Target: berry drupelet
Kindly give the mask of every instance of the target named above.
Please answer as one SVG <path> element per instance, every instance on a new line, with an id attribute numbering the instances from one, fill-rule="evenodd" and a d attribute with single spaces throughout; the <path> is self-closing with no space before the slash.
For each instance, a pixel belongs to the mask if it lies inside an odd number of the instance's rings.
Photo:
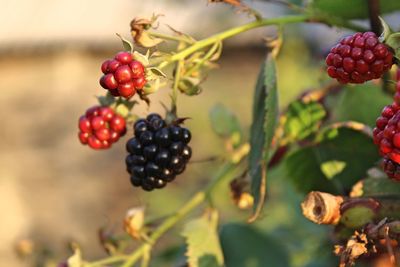
<path id="1" fill-rule="evenodd" d="M 177 175 L 181 174 L 185 169 L 187 164 L 191 157 L 192 153 L 191 147 L 188 145 L 191 139 L 191 134 L 189 130 L 178 125 L 167 125 L 160 115 L 152 113 L 145 119 L 140 119 L 135 122 L 134 127 L 134 137 L 129 140 L 126 144 L 126 148 L 129 154 L 126 158 L 126 164 L 127 170 L 131 176 L 130 180 L 133 186 L 138 187 L 148 191 L 165 187 L 167 183 L 173 181 Z"/>
<path id="2" fill-rule="evenodd" d="M 145 68 L 142 63 L 133 59 L 131 52 L 119 52 L 113 59 L 107 60 L 102 64 L 101 69 L 104 75 L 100 79 L 100 85 L 104 88 L 110 91 L 113 96 L 121 96 L 125 98 L 130 98 L 135 94 L 137 90 L 141 90 L 147 82 L 145 76 Z"/>
<path id="3" fill-rule="evenodd" d="M 80 130 L 78 136 L 82 144 L 87 145 L 94 149 L 106 149 L 110 147 L 114 143 L 118 141 L 120 137 L 126 133 L 126 124 L 125 119 L 121 116 L 115 113 L 110 107 L 95 106 L 88 109 L 85 114 L 80 117 L 78 126 Z"/>
<path id="4" fill-rule="evenodd" d="M 326 58 L 327 72 L 329 76 L 336 79 L 341 83 L 363 83 L 369 80 L 380 78 L 384 73 L 390 69 L 393 63 L 393 55 L 389 47 L 379 41 L 378 37 L 372 32 L 359 33 L 343 38 L 340 42 L 332 48 Z"/>
<path id="5" fill-rule="evenodd" d="M 400 182 L 400 164 L 397 163 L 390 159 L 386 158 L 384 158 L 382 162 L 382 167 L 384 171 L 388 176 L 390 178 L 396 181 Z"/>

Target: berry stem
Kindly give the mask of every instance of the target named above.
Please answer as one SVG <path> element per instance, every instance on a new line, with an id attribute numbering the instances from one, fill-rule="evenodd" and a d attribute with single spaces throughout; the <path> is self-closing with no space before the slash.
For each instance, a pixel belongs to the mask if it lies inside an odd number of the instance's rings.
<path id="1" fill-rule="evenodd" d="M 232 177 L 237 165 L 231 162 L 229 162 L 224 164 L 214 178 L 210 183 L 205 190 L 197 192 L 190 200 L 175 213 L 170 216 L 163 221 L 160 225 L 150 236 L 146 244 L 143 244 L 130 255 L 122 266 L 123 267 L 129 267 L 134 265 L 157 241 L 161 236 L 169 230 L 175 225 L 182 220 L 185 216 L 204 202 L 209 194 L 211 194 L 215 187 L 223 181 L 231 177 Z M 90 267 L 94 267 L 91 264 Z"/>
<path id="2" fill-rule="evenodd" d="M 183 60 L 181 60 L 176 63 L 175 75 L 174 80 L 173 89 L 171 97 L 171 112 L 176 118 L 177 116 L 177 104 L 178 88 L 181 77 L 181 72 L 183 64 L 184 64 Z"/>
<path id="3" fill-rule="evenodd" d="M 128 255 L 117 255 L 109 257 L 96 261 L 95 261 L 91 263 L 85 264 L 84 267 L 98 267 L 105 266 L 109 264 L 112 264 L 117 262 L 121 262 L 127 259 L 128 257 Z"/>
<path id="4" fill-rule="evenodd" d="M 148 32 L 151 36 L 159 38 L 166 40 L 181 42 L 188 43 L 188 44 L 192 44 L 196 42 L 195 40 L 192 40 L 188 38 L 184 38 L 179 36 L 173 36 L 156 32 Z"/>
<path id="5" fill-rule="evenodd" d="M 316 23 L 323 23 L 329 25 L 347 28 L 359 31 L 365 31 L 365 29 L 361 27 L 348 22 L 340 18 L 331 16 L 318 15 L 309 13 L 310 14 L 292 15 L 285 16 L 274 18 L 267 18 L 248 23 L 225 31 L 211 36 L 202 40 L 198 41 L 192 45 L 181 51 L 173 55 L 168 59 L 159 64 L 158 68 L 163 68 L 172 63 L 178 61 L 185 59 L 186 57 L 199 50 L 209 46 L 217 42 L 221 42 L 225 39 L 229 38 L 249 30 L 265 26 L 276 25 L 283 25 L 291 23 L 309 22 Z"/>

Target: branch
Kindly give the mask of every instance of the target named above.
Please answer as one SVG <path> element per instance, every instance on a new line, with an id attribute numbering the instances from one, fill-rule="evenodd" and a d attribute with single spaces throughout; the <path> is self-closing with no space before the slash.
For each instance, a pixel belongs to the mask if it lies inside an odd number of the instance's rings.
<path id="1" fill-rule="evenodd" d="M 315 191 L 308 194 L 302 204 L 303 215 L 310 220 L 318 224 L 332 224 L 334 225 L 340 223 L 349 228 L 355 229 L 363 226 L 368 223 L 378 221 L 387 218 L 391 220 L 400 220 L 400 197 L 395 196 L 391 197 L 359 198 L 348 198 L 341 196 L 336 196 L 326 193 L 319 192 Z"/>
<path id="2" fill-rule="evenodd" d="M 380 11 L 379 0 L 368 0 L 368 10 L 369 14 L 370 26 L 371 30 L 378 36 L 380 35 L 381 31 L 381 25 L 379 17 Z"/>
<path id="3" fill-rule="evenodd" d="M 237 166 L 237 163 L 228 162 L 224 164 L 206 188 L 206 189 L 198 192 L 183 206 L 175 213 L 165 219 L 153 233 L 149 237 L 145 242 L 129 255 L 125 256 L 114 256 L 90 263 L 84 265 L 87 267 L 98 267 L 126 260 L 122 266 L 123 267 L 129 267 L 134 265 L 144 254 L 149 253 L 152 247 L 162 235 L 183 219 L 186 215 L 202 204 L 207 197 L 212 193 L 216 186 L 225 180 L 231 177 Z"/>

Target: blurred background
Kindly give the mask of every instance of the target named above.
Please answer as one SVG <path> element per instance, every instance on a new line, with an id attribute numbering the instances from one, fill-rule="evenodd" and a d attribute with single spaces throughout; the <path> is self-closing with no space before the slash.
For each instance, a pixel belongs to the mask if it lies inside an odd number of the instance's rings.
<path id="1" fill-rule="evenodd" d="M 115 32 L 129 38 L 129 23 L 135 17 L 150 17 L 153 13 L 161 15 L 159 30 L 167 32 L 167 25 L 200 39 L 235 25 L 240 25 L 253 19 L 246 14 L 237 12 L 229 6 L 209 3 L 205 0 L 152 0 L 142 1 L 126 0 L 114 1 L 96 0 L 78 1 L 23 0 L 13 1 L 1 0 L 0 16 L 0 87 L 3 92 L 0 96 L 0 116 L 3 126 L 0 132 L 0 211 L 2 215 L 0 226 L 0 266 L 32 266 L 32 262 L 19 260 L 14 252 L 14 245 L 21 239 L 33 240 L 36 251 L 55 261 L 65 259 L 69 254 L 67 243 L 74 240 L 81 245 L 86 259 L 94 259 L 105 255 L 98 241 L 97 232 L 99 227 L 106 226 L 120 232 L 126 209 L 145 204 L 147 213 L 154 216 L 168 215 L 178 208 L 210 179 L 218 163 L 194 163 L 172 184 L 163 190 L 149 193 L 131 187 L 124 163 L 126 137 L 107 151 L 94 151 L 80 144 L 77 138 L 77 121 L 87 108 L 96 104 L 95 95 L 106 94 L 98 84 L 101 63 L 123 48 Z M 194 159 L 200 160 L 221 153 L 224 144 L 213 134 L 208 121 L 209 108 L 220 102 L 237 113 L 246 131 L 251 123 L 251 104 L 253 90 L 259 67 L 264 58 L 264 37 L 275 35 L 271 27 L 251 31 L 226 41 L 219 68 L 212 71 L 203 87 L 203 93 L 196 97 L 179 96 L 179 115 L 194 118 L 187 123 L 193 134 Z M 285 181 L 284 171 L 277 169 L 269 176 L 269 198 L 264 216 L 254 227 L 282 241 L 288 249 L 293 266 L 321 266 L 313 254 L 324 246 L 327 227 L 320 227 L 308 222 L 301 216 L 299 205 L 301 199 Z M 303 90 L 317 87 L 324 77 L 322 60 L 328 48 L 346 32 L 320 25 L 290 25 L 285 30 L 285 42 L 278 63 L 280 97 L 282 107 Z M 248 216 L 247 212 L 239 211 L 230 199 L 227 184 L 219 189 L 215 205 L 221 209 L 221 221 L 244 221 Z M 135 107 L 134 113 L 142 117 L 149 112 L 163 112 L 161 102 L 169 104 L 168 88 L 150 97 L 153 105 L 149 109 L 145 104 Z M 285 11 L 282 7 L 261 1 L 246 2 L 267 17 L 278 16 Z M 184 244 L 179 232 L 181 225 L 162 239 L 157 251 L 162 254 L 164 248 Z M 172 259 L 169 263 L 160 256 L 153 266 L 175 266 Z M 396 13 L 386 19 L 398 28 Z M 321 258 L 330 258 L 329 246 L 325 255 L 319 254 Z M 129 129 L 127 137 L 133 133 Z"/>

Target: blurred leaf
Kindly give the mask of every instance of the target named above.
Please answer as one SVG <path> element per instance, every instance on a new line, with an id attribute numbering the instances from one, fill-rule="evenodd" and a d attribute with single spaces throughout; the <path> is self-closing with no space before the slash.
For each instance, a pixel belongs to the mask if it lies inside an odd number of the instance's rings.
<path id="1" fill-rule="evenodd" d="M 267 236 L 248 225 L 231 223 L 223 226 L 220 233 L 221 244 L 225 259 L 226 265 L 228 267 L 286 267 L 290 266 L 289 261 L 289 256 L 286 250 L 279 241 Z"/>
<path id="2" fill-rule="evenodd" d="M 343 171 L 343 170 L 346 166 L 346 163 L 341 161 L 333 160 L 332 161 L 328 161 L 323 163 L 321 163 L 320 167 L 326 178 L 330 179 L 334 177 L 336 175 Z"/>
<path id="3" fill-rule="evenodd" d="M 129 41 L 123 37 L 123 36 L 118 33 L 116 35 L 121 39 L 123 46 L 125 50 L 130 52 L 131 54 L 133 51 L 133 44 Z"/>
<path id="4" fill-rule="evenodd" d="M 101 106 L 108 106 L 112 105 L 115 101 L 116 98 L 108 91 L 106 95 L 104 96 L 97 96 L 98 102 L 99 102 Z"/>
<path id="5" fill-rule="evenodd" d="M 241 129 L 239 121 L 235 114 L 229 110 L 222 104 L 217 104 L 210 110 L 210 119 L 212 127 L 216 134 L 224 138 L 228 138 L 236 136 L 236 143 L 240 143 L 241 139 Z"/>
<path id="6" fill-rule="evenodd" d="M 256 87 L 253 100 L 253 115 L 251 129 L 250 144 L 251 148 L 249 156 L 249 172 L 251 179 L 251 189 L 254 200 L 253 215 L 248 221 L 253 221 L 257 218 L 261 211 L 265 201 L 266 181 L 266 169 L 269 151 L 273 136 L 274 136 L 278 113 L 278 96 L 276 80 L 276 74 L 275 61 L 270 53 L 261 68 Z"/>
<path id="7" fill-rule="evenodd" d="M 200 86 L 202 79 L 198 78 L 190 77 L 183 77 L 179 82 L 178 89 L 183 93 L 184 93 L 189 96 L 197 95 L 201 93 L 202 89 Z"/>
<path id="8" fill-rule="evenodd" d="M 167 77 L 166 75 L 163 71 L 158 68 L 154 67 L 151 67 L 146 69 L 150 71 L 157 76 L 164 77 L 164 78 Z"/>
<path id="9" fill-rule="evenodd" d="M 368 6 L 366 1 L 364 0 L 312 0 L 308 7 L 317 11 L 336 16 L 341 17 L 345 19 L 368 18 Z M 393 12 L 400 9 L 400 1 L 396 0 L 379 0 L 380 7 L 380 11 L 382 14 L 385 13 Z"/>
<path id="10" fill-rule="evenodd" d="M 353 184 L 365 176 L 368 169 L 372 167 L 379 158 L 378 150 L 372 142 L 372 138 L 361 129 L 356 127 L 350 129 L 349 125 L 344 125 L 338 128 L 332 127 L 327 129 L 321 134 L 317 143 L 300 149 L 289 155 L 285 162 L 289 178 L 299 190 L 305 193 L 315 190 L 337 194 L 349 191 Z M 325 162 L 342 162 L 336 172 L 330 172 L 327 177 L 321 168 Z M 342 170 L 343 164 L 345 164 Z"/>
<path id="11" fill-rule="evenodd" d="M 200 259 L 205 256 L 210 256 L 215 257 L 218 264 L 217 266 L 223 266 L 224 261 L 223 256 L 221 249 L 217 232 L 218 220 L 218 212 L 215 210 L 207 210 L 207 212 L 200 218 L 189 221 L 185 226 L 182 234 L 186 239 L 187 247 L 187 251 L 186 255 L 188 258 L 188 262 L 191 267 L 195 267 L 206 266 L 204 265 L 200 265 Z"/>
<path id="12" fill-rule="evenodd" d="M 76 244 L 73 244 L 73 248 L 74 254 L 68 258 L 67 262 L 68 266 L 69 267 L 81 267 L 83 263 L 82 258 L 81 250 L 79 248 Z"/>
<path id="13" fill-rule="evenodd" d="M 136 51 L 134 51 L 133 54 L 133 59 L 138 61 L 142 63 L 144 66 L 148 66 L 149 64 L 149 60 L 147 56 L 140 53 Z"/>
<path id="14" fill-rule="evenodd" d="M 332 101 L 330 110 L 331 112 L 330 116 L 333 121 L 347 121 L 349 120 L 361 122 L 371 127 L 375 127 L 375 121 L 381 112 L 382 108 L 393 101 L 390 96 L 384 93 L 379 86 L 374 85 L 371 83 L 367 83 L 363 85 L 348 86 L 344 88 L 336 98 Z"/>
<path id="15" fill-rule="evenodd" d="M 298 100 L 291 103 L 288 108 L 287 112 L 285 113 L 286 117 L 285 127 L 285 135 L 291 140 L 301 140 L 307 137 L 318 130 L 323 118 L 326 116 L 326 112 L 321 104 L 317 102 L 313 102 L 305 103 L 301 100 Z"/>
<path id="16" fill-rule="evenodd" d="M 361 181 L 354 187 L 352 193 L 355 191 L 358 191 L 356 197 L 381 197 L 399 195 L 400 193 L 400 183 L 390 179 L 386 177 L 380 177 L 378 178 L 374 177 L 370 177 Z"/>
<path id="17" fill-rule="evenodd" d="M 213 255 L 203 255 L 199 260 L 198 266 L 201 267 L 217 267 L 221 266 L 218 262 L 217 258 Z"/>

